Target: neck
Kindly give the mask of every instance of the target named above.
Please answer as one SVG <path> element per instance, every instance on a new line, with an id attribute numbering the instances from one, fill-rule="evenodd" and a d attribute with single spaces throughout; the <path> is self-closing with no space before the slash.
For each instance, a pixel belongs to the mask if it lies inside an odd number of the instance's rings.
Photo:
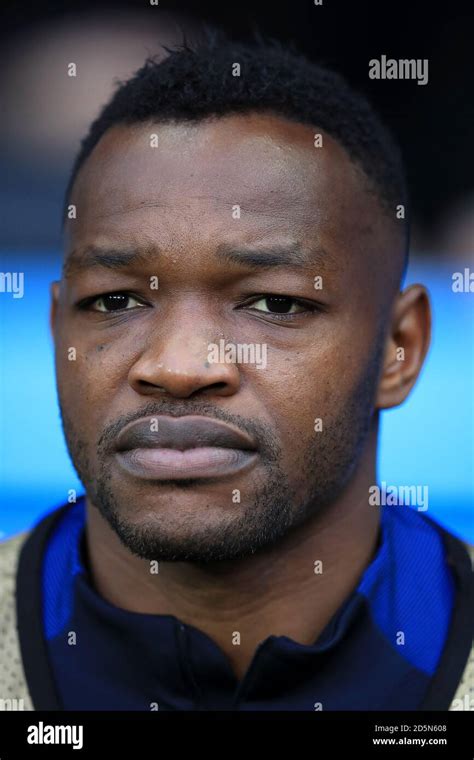
<path id="1" fill-rule="evenodd" d="M 236 676 L 240 679 L 246 671 L 258 644 L 270 635 L 283 635 L 303 644 L 312 644 L 356 585 L 373 556 L 378 539 L 379 511 L 368 505 L 368 488 L 375 483 L 375 445 L 368 446 L 360 466 L 336 503 L 326 510 L 293 530 L 275 546 L 247 558 L 203 567 L 183 562 L 159 562 L 159 574 L 151 574 L 149 562 L 132 555 L 121 543 L 112 529 L 88 499 L 87 504 L 86 548 L 94 587 L 104 599 L 120 608 L 139 613 L 171 615 L 209 635 L 226 655 Z M 232 643 L 236 631 L 240 633 L 240 647 Z"/>

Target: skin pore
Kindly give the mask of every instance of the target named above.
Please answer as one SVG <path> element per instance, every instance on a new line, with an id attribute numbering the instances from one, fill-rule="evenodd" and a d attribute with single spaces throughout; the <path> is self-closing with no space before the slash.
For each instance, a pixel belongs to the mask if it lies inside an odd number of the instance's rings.
<path id="1" fill-rule="evenodd" d="M 225 653 L 237 678 L 244 676 L 258 644 L 270 635 L 286 635 L 301 643 L 312 643 L 350 593 L 377 549 L 379 511 L 368 503 L 369 487 L 374 484 L 379 410 L 399 405 L 408 395 L 420 370 L 429 344 L 430 320 L 427 292 L 419 285 L 398 291 L 403 261 L 403 234 L 394 212 L 382 210 L 364 175 L 338 143 L 323 132 L 323 148 L 314 148 L 314 128 L 275 115 L 254 113 L 188 123 L 157 123 L 115 126 L 104 135 L 78 174 L 70 202 L 76 205 L 77 218 L 68 221 L 64 271 L 60 282 L 53 283 L 51 322 L 55 343 L 58 392 L 68 450 L 87 492 L 86 553 L 94 588 L 110 603 L 133 612 L 173 615 L 209 635 Z M 114 449 L 117 434 L 129 421 L 152 415 L 199 415 L 227 422 L 255 439 L 258 453 L 255 464 L 230 476 L 190 481 L 154 481 L 135 478 L 117 465 Z M 208 343 L 266 344 L 267 367 L 243 363 L 208 363 Z M 116 293 L 123 308 L 112 312 L 106 293 Z M 286 315 L 271 296 L 286 297 Z M 159 574 L 150 573 L 151 559 L 159 560 Z M 158 148 L 151 147 L 150 135 L 159 134 Z M 231 643 L 234 631 L 240 631 L 240 646 Z M 77 351 L 74 362 L 67 357 L 71 346 Z M 315 573 L 316 561 L 322 561 L 323 573 Z M 149 285 L 158 276 L 158 289 Z"/>

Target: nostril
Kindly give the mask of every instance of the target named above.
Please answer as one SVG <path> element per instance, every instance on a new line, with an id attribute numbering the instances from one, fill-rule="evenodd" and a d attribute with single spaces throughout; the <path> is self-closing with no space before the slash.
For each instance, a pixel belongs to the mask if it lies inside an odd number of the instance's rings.
<path id="1" fill-rule="evenodd" d="M 148 381 L 143 380 L 139 380 L 139 386 L 145 389 L 151 389 L 166 392 L 166 389 L 163 387 L 155 384 Z"/>
<path id="2" fill-rule="evenodd" d="M 211 383 L 205 386 L 201 386 L 200 388 L 195 391 L 195 394 L 202 394 L 208 396 L 216 395 L 221 396 L 229 396 L 235 393 L 236 388 L 230 383 L 219 381 L 220 382 Z"/>

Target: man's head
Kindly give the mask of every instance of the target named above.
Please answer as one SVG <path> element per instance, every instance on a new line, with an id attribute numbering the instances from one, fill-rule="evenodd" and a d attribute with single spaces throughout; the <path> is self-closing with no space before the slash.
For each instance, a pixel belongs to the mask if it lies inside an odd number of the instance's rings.
<path id="1" fill-rule="evenodd" d="M 53 318 L 59 398 L 68 449 L 91 501 L 131 551 L 149 559 L 205 561 L 243 557 L 272 544 L 297 526 L 335 504 L 362 466 L 372 478 L 378 410 L 403 402 L 415 380 L 427 348 L 429 326 L 428 303 L 421 287 L 399 293 L 406 257 L 405 187 L 398 151 L 366 102 L 350 90 L 340 77 L 274 45 L 235 46 L 212 42 L 192 50 L 184 46 L 159 64 L 151 60 L 119 90 L 93 125 L 74 166 L 66 200 L 77 212 L 66 224 L 67 244 L 62 281 L 53 287 Z M 265 350 L 265 367 L 254 361 Z M 168 449 L 197 449 L 177 455 Z"/>

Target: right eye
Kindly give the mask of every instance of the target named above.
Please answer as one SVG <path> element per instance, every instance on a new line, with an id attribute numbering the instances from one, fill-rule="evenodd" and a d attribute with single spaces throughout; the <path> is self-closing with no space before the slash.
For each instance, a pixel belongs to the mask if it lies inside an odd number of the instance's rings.
<path id="1" fill-rule="evenodd" d="M 145 306 L 138 299 L 126 292 L 114 292 L 97 296 L 92 299 L 89 299 L 85 307 L 99 312 L 106 313 L 128 310 Z"/>

